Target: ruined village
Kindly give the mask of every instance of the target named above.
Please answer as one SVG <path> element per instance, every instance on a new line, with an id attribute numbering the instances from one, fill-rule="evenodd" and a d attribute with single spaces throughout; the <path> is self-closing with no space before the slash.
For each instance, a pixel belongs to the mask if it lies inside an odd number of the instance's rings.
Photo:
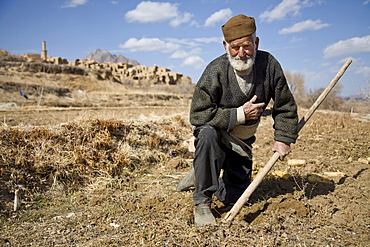
<path id="1" fill-rule="evenodd" d="M 29 63 L 45 63 L 55 65 L 59 65 L 63 67 L 75 67 L 82 68 L 93 77 L 100 80 L 109 80 L 122 83 L 128 80 L 132 80 L 136 86 L 139 86 L 141 82 L 145 81 L 151 85 L 172 85 L 183 84 L 188 85 L 192 83 L 191 78 L 175 72 L 171 72 L 170 69 L 154 65 L 150 67 L 143 65 L 135 65 L 127 63 L 121 63 L 99 62 L 89 59 L 76 59 L 73 61 L 67 61 L 67 59 L 59 57 L 51 57 L 47 55 L 46 41 L 42 41 L 40 54 L 23 54 L 18 57 Z M 68 68 L 64 69 L 68 71 Z"/>

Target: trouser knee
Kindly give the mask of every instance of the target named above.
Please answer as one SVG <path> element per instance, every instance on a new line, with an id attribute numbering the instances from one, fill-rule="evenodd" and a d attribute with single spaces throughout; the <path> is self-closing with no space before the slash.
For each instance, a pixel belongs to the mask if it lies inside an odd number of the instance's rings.
<path id="1" fill-rule="evenodd" d="M 219 139 L 219 134 L 218 130 L 214 127 L 209 125 L 204 125 L 200 127 L 197 127 L 195 131 L 194 132 L 196 139 L 195 145 L 199 142 L 205 143 L 209 143 L 218 142 L 220 138 Z"/>

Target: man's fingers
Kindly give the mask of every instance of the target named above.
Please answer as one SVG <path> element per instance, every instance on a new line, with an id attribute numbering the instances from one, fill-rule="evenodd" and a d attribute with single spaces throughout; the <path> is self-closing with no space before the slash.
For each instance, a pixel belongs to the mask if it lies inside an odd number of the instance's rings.
<path id="1" fill-rule="evenodd" d="M 250 101 L 248 102 L 254 103 L 257 99 L 257 95 L 254 95 Z"/>
<path id="2" fill-rule="evenodd" d="M 259 103 L 253 104 L 255 107 L 260 108 L 265 106 L 265 103 L 261 102 L 263 103 Z M 250 103 L 254 103 L 257 99 L 257 95 L 254 95 L 250 101 L 248 102 Z"/>
<path id="3" fill-rule="evenodd" d="M 282 154 L 279 150 L 272 148 L 273 153 L 274 152 L 278 152 L 280 156 L 279 159 L 279 160 L 283 161 L 286 155 Z"/>
<path id="4" fill-rule="evenodd" d="M 258 103 L 254 104 L 254 103 L 257 99 L 257 97 L 255 94 L 251 99 L 250 101 L 246 102 L 243 106 L 244 113 L 246 118 L 246 120 L 257 120 L 261 115 L 263 111 L 263 107 L 265 106 L 265 103 Z"/>
<path id="5" fill-rule="evenodd" d="M 277 152 L 280 154 L 280 160 L 284 160 L 285 157 L 291 152 L 291 148 L 290 145 L 282 142 L 276 141 L 273 146 L 272 151 Z"/>

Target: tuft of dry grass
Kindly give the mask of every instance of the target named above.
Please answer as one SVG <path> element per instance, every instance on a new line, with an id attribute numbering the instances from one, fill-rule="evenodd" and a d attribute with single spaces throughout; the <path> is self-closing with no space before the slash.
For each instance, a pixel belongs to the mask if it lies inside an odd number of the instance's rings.
<path id="1" fill-rule="evenodd" d="M 85 119 L 77 120 L 56 126 L 31 126 L 15 127 L 3 126 L 0 130 L 0 139 L 1 175 L 4 185 L 1 189 L 10 191 L 16 186 L 22 186 L 24 190 L 32 193 L 42 191 L 56 183 L 62 184 L 69 190 L 74 190 L 91 182 L 94 177 L 103 177 L 110 178 L 124 176 L 128 173 L 142 173 L 152 166 L 160 164 L 169 160 L 172 154 L 184 152 L 183 142 L 185 138 L 191 135 L 191 128 L 179 115 L 151 120 L 126 121 L 107 119 Z"/>

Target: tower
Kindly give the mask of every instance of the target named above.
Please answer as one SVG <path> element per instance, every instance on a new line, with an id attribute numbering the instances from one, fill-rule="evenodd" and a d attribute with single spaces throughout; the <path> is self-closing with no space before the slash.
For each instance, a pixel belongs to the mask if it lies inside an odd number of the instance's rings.
<path id="1" fill-rule="evenodd" d="M 42 41 L 42 50 L 41 57 L 43 61 L 46 61 L 47 59 L 47 54 L 46 45 L 46 41 Z"/>

